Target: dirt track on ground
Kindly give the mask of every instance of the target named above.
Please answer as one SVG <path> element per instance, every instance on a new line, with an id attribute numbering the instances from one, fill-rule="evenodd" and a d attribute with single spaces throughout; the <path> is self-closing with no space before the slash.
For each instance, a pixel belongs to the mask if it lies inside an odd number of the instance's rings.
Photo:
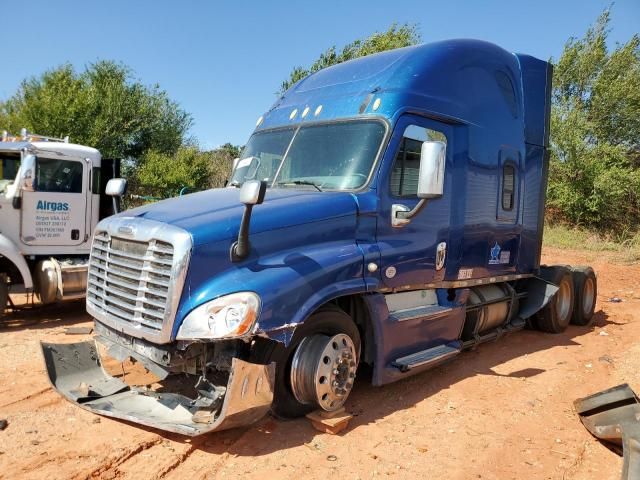
<path id="1" fill-rule="evenodd" d="M 347 431 L 335 437 L 315 431 L 306 419 L 284 422 L 267 417 L 253 427 L 188 439 L 93 415 L 68 403 L 49 387 L 39 351 L 39 341 L 70 342 L 87 337 L 65 335 L 65 327 L 91 325 L 81 303 L 33 313 L 16 313 L 0 330 L 0 416 L 10 423 L 0 434 L 0 478 L 76 479 L 287 478 L 329 478 L 361 479 L 377 477 L 452 479 L 619 479 L 622 460 L 592 438 L 579 422 L 571 401 L 626 381 L 640 393 L 640 265 L 627 266 L 611 262 L 601 255 L 546 249 L 544 259 L 548 263 L 592 264 L 599 274 L 598 316 L 593 328 L 571 327 L 563 334 L 552 335 L 531 331 L 519 332 L 461 355 L 449 364 L 383 388 L 373 388 L 361 378 L 346 407 L 355 415 Z M 620 297 L 621 303 L 608 302 L 611 297 Z"/>

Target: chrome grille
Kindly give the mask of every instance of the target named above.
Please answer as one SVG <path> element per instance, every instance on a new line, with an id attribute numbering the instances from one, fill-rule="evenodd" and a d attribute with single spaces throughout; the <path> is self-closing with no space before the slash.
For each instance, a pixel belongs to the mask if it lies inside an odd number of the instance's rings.
<path id="1" fill-rule="evenodd" d="M 101 311 L 117 323 L 136 328 L 143 328 L 157 333 L 162 332 L 167 313 L 171 313 L 172 304 L 170 292 L 174 252 L 174 248 L 171 243 L 157 239 L 141 241 L 111 236 L 105 231 L 95 231 L 89 266 L 87 300 L 88 306 Z"/>

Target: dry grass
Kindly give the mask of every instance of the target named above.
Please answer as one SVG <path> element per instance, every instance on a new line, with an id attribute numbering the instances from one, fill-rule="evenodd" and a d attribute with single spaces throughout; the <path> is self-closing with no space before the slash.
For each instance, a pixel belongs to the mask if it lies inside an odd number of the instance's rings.
<path id="1" fill-rule="evenodd" d="M 564 225 L 551 225 L 547 224 L 544 231 L 543 244 L 546 246 L 564 249 L 581 250 L 586 250 L 596 252 L 613 252 L 612 258 L 624 263 L 635 263 L 640 262 L 640 232 L 631 235 L 627 235 L 617 238 L 601 235 L 596 233 L 581 229 Z"/>

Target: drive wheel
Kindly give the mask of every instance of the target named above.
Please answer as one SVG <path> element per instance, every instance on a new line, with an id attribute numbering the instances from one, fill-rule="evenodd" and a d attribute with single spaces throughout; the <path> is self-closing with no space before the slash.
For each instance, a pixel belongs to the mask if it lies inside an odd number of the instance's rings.
<path id="1" fill-rule="evenodd" d="M 277 368 L 274 401 L 272 409 L 277 416 L 286 417 L 297 417 L 319 408 L 328 411 L 336 411 L 344 405 L 353 387 L 360 356 L 360 336 L 357 328 L 347 313 L 336 307 L 331 307 L 317 312 L 307 319 L 301 328 L 296 332 L 290 346 L 281 354 L 286 360 L 278 364 Z"/>
<path id="2" fill-rule="evenodd" d="M 582 326 L 588 326 L 592 323 L 594 314 L 597 295 L 597 279 L 595 273 L 591 267 L 573 267 L 573 275 L 575 294 L 575 301 L 573 315 L 571 323 Z"/>
<path id="3" fill-rule="evenodd" d="M 9 285 L 7 275 L 4 273 L 0 273 L 0 318 L 3 318 L 5 315 L 5 311 L 7 307 L 9 295 Z"/>
<path id="4" fill-rule="evenodd" d="M 568 326 L 572 317 L 574 305 L 574 294 L 573 277 L 571 271 L 563 267 L 563 271 L 559 278 L 559 282 L 557 284 L 559 289 L 549 302 L 536 316 L 536 325 L 539 330 L 551 333 L 562 333 Z"/>

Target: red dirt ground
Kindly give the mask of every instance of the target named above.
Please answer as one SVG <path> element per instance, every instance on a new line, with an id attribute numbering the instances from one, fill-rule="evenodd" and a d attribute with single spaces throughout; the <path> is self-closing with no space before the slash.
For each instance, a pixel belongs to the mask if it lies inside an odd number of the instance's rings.
<path id="1" fill-rule="evenodd" d="M 0 418 L 6 418 L 10 425 L 0 433 L 0 478 L 76 479 L 287 478 L 336 478 L 361 479 L 377 477 L 452 479 L 619 479 L 622 460 L 590 436 L 573 411 L 573 400 L 626 381 L 640 393 L 640 280 L 640 265 L 621 265 L 598 253 L 546 249 L 544 259 L 547 263 L 592 264 L 600 276 L 596 324 L 589 328 L 571 326 L 564 334 L 554 335 L 525 330 L 465 353 L 447 365 L 383 388 L 374 388 L 360 380 L 346 407 L 355 416 L 346 432 L 336 436 L 318 433 L 306 419 L 283 422 L 267 417 L 254 426 L 190 439 L 93 415 L 63 400 L 48 384 L 39 350 L 39 341 L 64 342 L 79 341 L 87 336 L 66 336 L 65 327 L 91 325 L 81 303 L 27 313 L 18 311 L 0 329 Z M 620 297 L 622 303 L 609 302 L 611 297 Z"/>

